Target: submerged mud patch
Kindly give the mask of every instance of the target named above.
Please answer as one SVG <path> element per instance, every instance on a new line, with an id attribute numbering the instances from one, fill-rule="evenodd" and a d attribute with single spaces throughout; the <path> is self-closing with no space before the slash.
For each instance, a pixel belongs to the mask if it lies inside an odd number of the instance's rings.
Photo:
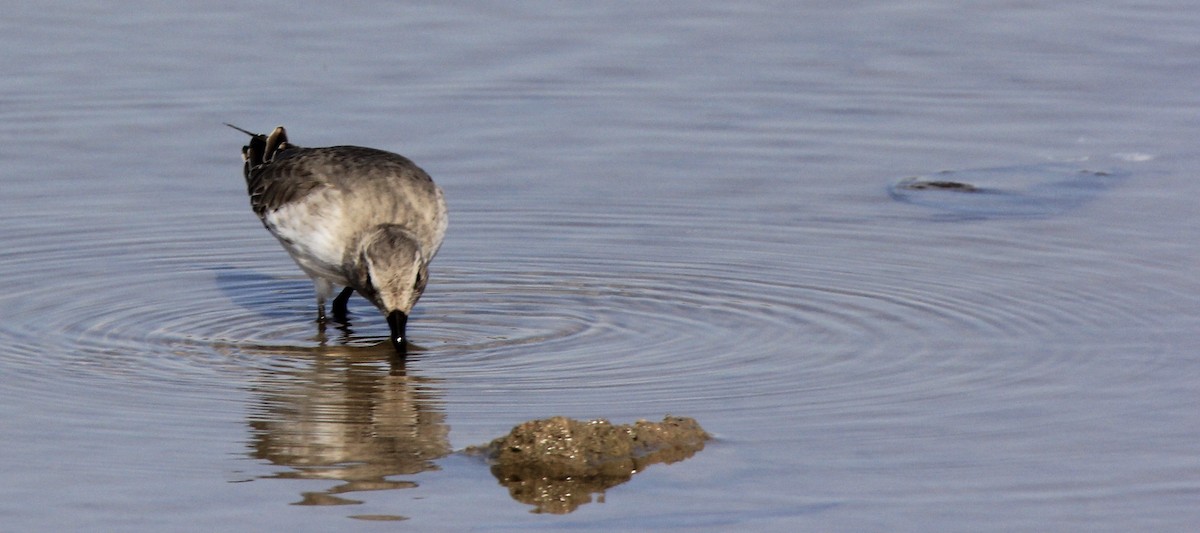
<path id="1" fill-rule="evenodd" d="M 938 217 L 956 219 L 1021 218 L 1033 218 L 1059 215 L 1085 204 L 1127 177 L 1129 172 L 1114 170 L 1093 170 L 1066 163 L 1045 163 L 1033 165 L 978 169 L 946 170 L 927 176 L 913 176 L 901 179 L 889 186 L 889 194 L 894 200 L 933 209 Z"/>
<path id="2" fill-rule="evenodd" d="M 917 177 L 910 177 L 904 179 L 897 183 L 896 188 L 910 190 L 944 190 L 964 192 L 976 192 L 980 189 L 971 184 L 957 181 L 939 180 L 928 180 Z"/>
<path id="3" fill-rule="evenodd" d="M 491 471 L 516 500 L 535 506 L 534 512 L 559 514 L 572 512 L 581 505 L 592 501 L 592 496 L 628 480 L 636 473 L 655 463 L 672 463 L 686 459 L 702 449 L 710 437 L 693 418 L 666 416 L 661 423 L 640 420 L 633 424 L 615 425 L 606 420 L 582 421 L 561 417 L 529 421 L 516 426 L 509 434 L 486 445 L 467 448 L 466 453 L 485 456 L 491 464 Z"/>

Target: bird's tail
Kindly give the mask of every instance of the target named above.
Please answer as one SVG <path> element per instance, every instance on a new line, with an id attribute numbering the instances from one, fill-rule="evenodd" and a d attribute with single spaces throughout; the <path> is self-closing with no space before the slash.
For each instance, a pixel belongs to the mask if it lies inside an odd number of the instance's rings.
<path id="1" fill-rule="evenodd" d="M 225 125 L 249 135 L 251 139 L 249 143 L 243 147 L 242 151 L 244 162 L 244 174 L 248 179 L 251 169 L 260 165 L 273 161 L 278 152 L 291 147 L 287 140 L 285 129 L 281 126 L 277 126 L 270 135 L 257 134 L 225 122 Z"/>

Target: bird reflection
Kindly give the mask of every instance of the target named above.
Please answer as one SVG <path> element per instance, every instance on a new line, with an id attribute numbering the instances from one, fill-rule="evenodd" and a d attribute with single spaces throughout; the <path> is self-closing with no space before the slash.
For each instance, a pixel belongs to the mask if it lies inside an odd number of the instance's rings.
<path id="1" fill-rule="evenodd" d="M 292 469 L 275 474 L 271 478 L 332 480 L 339 483 L 322 492 L 303 493 L 298 505 L 339 505 L 362 503 L 339 495 L 356 492 L 416 487 L 414 482 L 388 479 L 393 476 L 415 474 L 437 468 L 432 461 L 450 454 L 449 432 L 435 380 L 411 375 L 389 345 L 376 346 L 323 346 L 311 349 L 271 349 L 274 367 L 264 372 L 254 388 L 261 399 L 248 417 L 252 432 L 253 456 Z"/>

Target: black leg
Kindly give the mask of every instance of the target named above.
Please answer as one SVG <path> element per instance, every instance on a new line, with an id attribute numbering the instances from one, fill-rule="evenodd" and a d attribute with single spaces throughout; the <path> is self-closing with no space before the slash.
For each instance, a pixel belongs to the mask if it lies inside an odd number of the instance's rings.
<path id="1" fill-rule="evenodd" d="M 345 287 L 339 295 L 334 299 L 332 307 L 332 312 L 334 319 L 340 322 L 346 322 L 348 312 L 347 307 L 348 301 L 353 294 L 354 289 L 350 287 Z"/>

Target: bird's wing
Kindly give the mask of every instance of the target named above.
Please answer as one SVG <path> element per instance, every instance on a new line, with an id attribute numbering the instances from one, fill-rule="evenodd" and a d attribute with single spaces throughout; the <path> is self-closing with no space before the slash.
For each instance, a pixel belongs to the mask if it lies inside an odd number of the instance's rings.
<path id="1" fill-rule="evenodd" d="M 325 179 L 300 165 L 293 164 L 297 161 L 291 157 L 251 168 L 246 179 L 252 207 L 258 218 L 263 219 L 268 211 L 273 211 L 286 204 L 298 201 L 315 191 L 330 186 Z"/>

